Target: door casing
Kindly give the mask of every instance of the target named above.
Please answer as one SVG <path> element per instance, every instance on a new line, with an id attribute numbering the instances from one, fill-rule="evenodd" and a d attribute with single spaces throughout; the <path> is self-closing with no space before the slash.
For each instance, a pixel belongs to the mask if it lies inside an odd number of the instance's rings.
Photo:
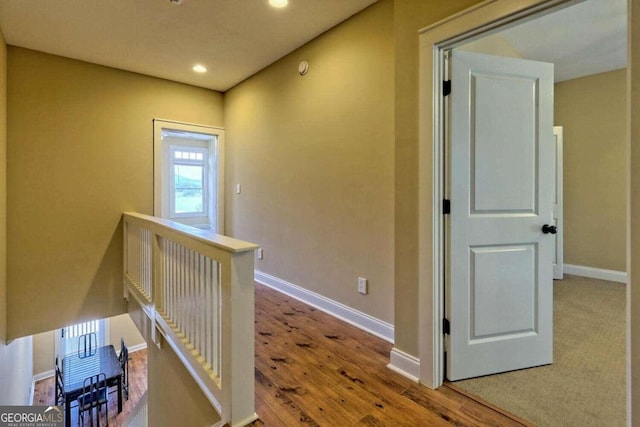
<path id="1" fill-rule="evenodd" d="M 487 0 L 475 6 L 425 28 L 420 31 L 419 112 L 419 224 L 426 224 L 419 230 L 419 336 L 420 382 L 432 388 L 441 387 L 444 377 L 444 345 L 442 325 L 444 310 L 444 217 L 442 211 L 442 201 L 445 197 L 445 150 L 444 101 L 442 93 L 442 83 L 445 79 L 445 51 L 512 26 L 536 16 L 540 16 L 579 3 L 584 0 L 524 0 L 516 2 L 512 0 Z M 432 182 L 431 186 L 423 184 Z"/>

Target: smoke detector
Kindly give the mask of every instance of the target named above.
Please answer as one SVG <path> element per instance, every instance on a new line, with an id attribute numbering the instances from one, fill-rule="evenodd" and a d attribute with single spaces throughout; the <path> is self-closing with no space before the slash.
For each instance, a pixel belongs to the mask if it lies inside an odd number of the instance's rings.
<path id="1" fill-rule="evenodd" d="M 170 3 L 177 5 L 181 5 L 183 2 L 183 0 L 169 0 Z"/>

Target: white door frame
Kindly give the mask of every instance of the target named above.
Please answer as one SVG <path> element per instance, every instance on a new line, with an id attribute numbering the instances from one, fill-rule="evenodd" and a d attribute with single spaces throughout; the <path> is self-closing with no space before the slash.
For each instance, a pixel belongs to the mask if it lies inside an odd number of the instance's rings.
<path id="1" fill-rule="evenodd" d="M 434 389 L 442 385 L 444 377 L 443 339 L 442 322 L 444 310 L 444 238 L 442 201 L 445 197 L 444 140 L 442 83 L 444 79 L 444 51 L 511 26 L 537 15 L 548 13 L 578 3 L 584 0 L 487 0 L 475 6 L 420 30 L 419 113 L 419 325 L 418 329 L 419 339 L 420 382 Z"/>
<path id="2" fill-rule="evenodd" d="M 563 279 L 564 255 L 563 257 L 564 214 L 563 203 L 564 199 L 563 192 L 563 176 L 564 172 L 563 161 L 563 126 L 554 126 L 555 148 L 555 161 L 556 165 L 555 182 L 554 218 L 558 231 L 555 237 L 554 248 L 554 279 Z"/>

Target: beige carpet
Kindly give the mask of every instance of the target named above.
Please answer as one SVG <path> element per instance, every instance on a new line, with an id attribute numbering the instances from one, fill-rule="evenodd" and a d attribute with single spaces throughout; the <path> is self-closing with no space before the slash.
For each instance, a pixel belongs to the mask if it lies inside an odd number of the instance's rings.
<path id="1" fill-rule="evenodd" d="M 455 385 L 539 426 L 624 426 L 626 422 L 625 322 L 626 292 L 624 284 L 566 275 L 563 281 L 554 281 L 554 365 L 517 371 L 474 379 L 454 382 Z"/>

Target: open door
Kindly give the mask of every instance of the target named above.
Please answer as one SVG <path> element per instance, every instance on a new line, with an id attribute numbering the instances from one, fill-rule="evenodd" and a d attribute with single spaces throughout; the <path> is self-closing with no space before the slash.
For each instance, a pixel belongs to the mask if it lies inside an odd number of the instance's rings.
<path id="1" fill-rule="evenodd" d="M 449 180 L 450 214 L 447 219 L 448 252 L 446 290 L 446 314 L 449 321 L 449 335 L 445 337 L 447 379 L 456 380 L 552 363 L 553 349 L 553 271 L 552 263 L 555 227 L 553 223 L 554 162 L 553 109 L 553 64 L 453 51 L 451 57 L 451 84 L 449 126 L 450 131 L 449 146 L 450 159 Z"/>

